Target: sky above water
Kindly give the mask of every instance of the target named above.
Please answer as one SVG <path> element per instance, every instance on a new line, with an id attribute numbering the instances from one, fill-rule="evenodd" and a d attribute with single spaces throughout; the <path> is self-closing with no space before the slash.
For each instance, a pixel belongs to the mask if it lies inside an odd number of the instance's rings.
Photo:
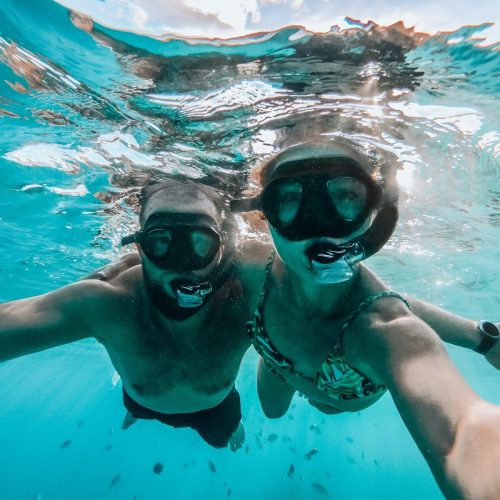
<path id="1" fill-rule="evenodd" d="M 348 27 L 344 17 L 349 17 L 365 23 L 371 20 L 382 25 L 389 25 L 402 20 L 407 27 L 414 26 L 416 30 L 433 34 L 439 31 L 453 31 L 463 26 L 490 22 L 496 25 L 484 31 L 485 43 L 500 42 L 500 3 L 489 0 L 417 0 L 234 0 L 58 0 L 61 4 L 89 15 L 101 23 L 110 27 L 160 35 L 171 34 L 183 36 L 229 38 L 254 32 L 275 30 L 287 25 L 301 25 L 312 31 L 323 32 L 329 30 L 332 25 L 338 25 L 342 28 Z"/>

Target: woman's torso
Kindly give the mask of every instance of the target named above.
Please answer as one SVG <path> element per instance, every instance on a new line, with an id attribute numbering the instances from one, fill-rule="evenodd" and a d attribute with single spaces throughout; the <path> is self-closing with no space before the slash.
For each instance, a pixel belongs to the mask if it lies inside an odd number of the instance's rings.
<path id="1" fill-rule="evenodd" d="M 255 347 L 271 371 L 284 379 L 295 389 L 307 397 L 316 406 L 325 411 L 358 411 L 372 404 L 385 393 L 385 387 L 377 385 L 351 366 L 345 358 L 343 350 L 343 336 L 347 334 L 351 321 L 368 309 L 372 303 L 385 296 L 395 296 L 378 279 L 362 266 L 356 281 L 344 300 L 339 302 L 337 309 L 325 313 L 325 308 L 306 308 L 293 302 L 292 298 L 280 284 L 269 263 L 255 313 L 247 326 Z"/>

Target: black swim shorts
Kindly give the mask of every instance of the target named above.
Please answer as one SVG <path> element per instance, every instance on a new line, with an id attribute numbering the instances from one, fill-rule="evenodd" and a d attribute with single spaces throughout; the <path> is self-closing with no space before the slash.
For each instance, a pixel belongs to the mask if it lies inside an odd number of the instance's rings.
<path id="1" fill-rule="evenodd" d="M 176 428 L 189 427 L 197 431 L 204 440 L 213 447 L 222 448 L 227 446 L 230 438 L 237 428 L 241 419 L 241 410 L 240 397 L 238 391 L 233 387 L 227 397 L 218 405 L 212 408 L 191 413 L 167 414 L 161 413 L 144 407 L 139 404 L 130 397 L 127 392 L 123 388 L 123 402 L 125 407 L 135 418 L 156 420 Z"/>

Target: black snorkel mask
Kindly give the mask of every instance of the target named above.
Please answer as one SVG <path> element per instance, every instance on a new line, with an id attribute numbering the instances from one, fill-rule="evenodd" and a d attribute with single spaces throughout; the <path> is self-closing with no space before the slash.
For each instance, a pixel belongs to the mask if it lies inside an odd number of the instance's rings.
<path id="1" fill-rule="evenodd" d="M 172 287 L 176 294 L 176 306 L 192 310 L 192 312 L 184 311 L 180 315 L 173 305 L 167 303 L 168 299 L 162 298 L 161 308 L 167 316 L 182 319 L 195 312 L 214 291 L 221 286 L 229 274 L 234 250 L 234 238 L 222 235 L 215 221 L 209 216 L 202 214 L 168 213 L 159 212 L 152 215 L 145 223 L 143 229 L 122 239 L 122 245 L 127 245 L 133 243 L 139 244 L 146 257 L 156 266 L 162 269 L 177 272 L 185 272 L 202 269 L 209 265 L 222 247 L 223 254 L 216 268 L 201 282 L 194 282 L 182 279 L 177 279 L 172 282 Z"/>
<path id="2" fill-rule="evenodd" d="M 306 158 L 280 163 L 270 168 L 263 179 L 264 189 L 258 197 L 231 201 L 231 211 L 238 212 L 261 210 L 273 228 L 283 237 L 291 241 L 297 241 L 315 238 L 346 238 L 360 229 L 372 217 L 371 225 L 364 233 L 344 244 L 323 243 L 315 244 L 306 251 L 317 283 L 329 284 L 346 281 L 355 274 L 358 263 L 377 252 L 386 242 L 394 230 L 398 219 L 398 211 L 395 201 L 384 201 L 384 185 L 378 183 L 354 160 L 346 156 L 326 156 L 317 158 Z"/>

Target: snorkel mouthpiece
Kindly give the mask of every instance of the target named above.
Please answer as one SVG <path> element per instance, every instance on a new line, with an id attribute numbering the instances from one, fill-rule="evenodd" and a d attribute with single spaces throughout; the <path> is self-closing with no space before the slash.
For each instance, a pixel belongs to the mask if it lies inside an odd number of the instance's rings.
<path id="1" fill-rule="evenodd" d="M 308 250 L 307 255 L 310 260 L 314 276 L 317 283 L 322 284 L 332 284 L 341 283 L 347 281 L 353 277 L 356 271 L 358 262 L 364 259 L 364 253 L 362 247 L 357 243 L 351 243 L 339 246 L 332 243 L 314 245 Z"/>
<path id="2" fill-rule="evenodd" d="M 178 307 L 193 308 L 201 306 L 206 296 L 212 292 L 212 285 L 207 281 L 194 285 L 180 284 L 174 288 L 176 292 Z"/>

